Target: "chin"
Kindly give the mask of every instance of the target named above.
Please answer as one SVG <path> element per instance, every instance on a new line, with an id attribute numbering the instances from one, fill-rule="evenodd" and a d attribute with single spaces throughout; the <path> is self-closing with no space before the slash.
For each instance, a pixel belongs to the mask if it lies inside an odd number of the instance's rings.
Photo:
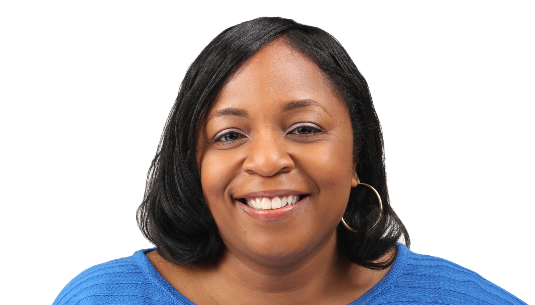
<path id="1" fill-rule="evenodd" d="M 234 256 L 241 260 L 243 259 L 250 260 L 267 267 L 280 267 L 294 265 L 308 256 L 313 257 L 316 255 L 312 252 L 319 252 L 327 243 L 336 243 L 336 234 L 328 235 L 322 237 L 316 236 L 305 236 L 307 235 L 297 236 L 294 231 L 294 234 L 266 234 L 263 236 L 256 236 L 255 240 L 250 240 L 239 248 L 234 249 L 227 246 L 227 250 Z"/>

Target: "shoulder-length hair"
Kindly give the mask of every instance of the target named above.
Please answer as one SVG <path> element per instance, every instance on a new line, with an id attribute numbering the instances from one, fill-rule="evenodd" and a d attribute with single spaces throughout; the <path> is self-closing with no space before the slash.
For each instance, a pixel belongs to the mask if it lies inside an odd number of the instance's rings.
<path id="1" fill-rule="evenodd" d="M 203 194 L 196 158 L 196 147 L 203 116 L 214 102 L 216 96 L 229 78 L 242 64 L 266 44 L 279 38 L 284 38 L 287 43 L 317 64 L 331 82 L 345 103 L 350 115 L 354 139 L 353 153 L 357 166 L 356 170 L 361 182 L 372 185 L 382 197 L 383 213 L 380 222 L 370 230 L 378 215 L 377 199 L 374 193 L 361 186 L 352 189 L 344 218 L 351 227 L 359 229 L 358 233 L 349 232 L 341 223 L 337 229 L 339 250 L 351 261 L 371 269 L 385 269 L 395 261 L 395 255 L 385 260 L 377 261 L 392 249 L 396 249 L 396 243 L 403 234 L 406 245 L 410 246 L 408 232 L 389 204 L 384 161 L 383 140 L 380 124 L 374 108 L 367 83 L 345 50 L 335 38 L 321 29 L 300 24 L 289 19 L 264 17 L 245 22 L 227 29 L 210 42 L 189 68 L 180 87 L 178 96 L 169 116 L 155 157 L 150 168 L 143 202 L 137 210 L 138 225 L 145 237 L 156 246 L 159 254 L 174 264 L 199 264 L 216 261 L 221 256 L 223 244 L 215 222 L 211 216 Z"/>

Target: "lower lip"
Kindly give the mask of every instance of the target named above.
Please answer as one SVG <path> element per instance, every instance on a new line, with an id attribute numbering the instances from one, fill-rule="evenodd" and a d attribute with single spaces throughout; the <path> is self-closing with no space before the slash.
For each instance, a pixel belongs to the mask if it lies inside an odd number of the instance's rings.
<path id="1" fill-rule="evenodd" d="M 238 202 L 242 208 L 244 212 L 254 219 L 259 221 L 263 221 L 270 222 L 279 220 L 290 216 L 297 212 L 299 209 L 308 198 L 310 196 L 306 196 L 306 197 L 302 199 L 298 202 L 292 205 L 289 205 L 285 207 L 277 209 L 254 209 L 245 204 Z"/>

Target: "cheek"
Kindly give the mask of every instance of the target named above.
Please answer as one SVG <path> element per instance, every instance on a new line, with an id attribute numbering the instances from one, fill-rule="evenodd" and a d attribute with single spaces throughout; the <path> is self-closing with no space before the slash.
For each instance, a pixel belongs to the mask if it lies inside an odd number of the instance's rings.
<path id="1" fill-rule="evenodd" d="M 217 202 L 225 199 L 225 191 L 226 187 L 230 182 L 235 173 L 235 168 L 233 165 L 234 161 L 231 154 L 227 153 L 223 153 L 213 154 L 208 152 L 203 155 L 201 164 L 199 162 L 202 189 L 211 210 L 213 204 Z"/>
<path id="2" fill-rule="evenodd" d="M 345 132 L 341 135 L 337 135 L 333 138 L 336 139 L 327 145 L 320 143 L 313 148 L 307 148 L 308 157 L 306 166 L 304 166 L 311 175 L 315 176 L 317 181 L 322 181 L 326 184 L 331 185 L 330 188 L 338 184 L 341 188 L 347 188 L 346 182 L 350 188 L 354 170 L 353 153 L 353 141 L 352 136 L 346 136 Z"/>

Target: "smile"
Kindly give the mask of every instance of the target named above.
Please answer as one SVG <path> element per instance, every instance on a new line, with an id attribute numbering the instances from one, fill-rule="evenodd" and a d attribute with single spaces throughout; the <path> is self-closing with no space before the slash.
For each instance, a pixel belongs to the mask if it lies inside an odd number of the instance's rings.
<path id="1" fill-rule="evenodd" d="M 246 198 L 242 199 L 248 206 L 254 209 L 265 209 L 263 210 L 278 209 L 284 207 L 288 205 L 292 205 L 296 203 L 303 198 L 299 198 L 305 196 L 292 195 L 287 196 L 263 197 L 250 198 Z"/>
<path id="2" fill-rule="evenodd" d="M 290 216 L 300 210 L 304 203 L 308 201 L 309 194 L 301 192 L 287 190 L 283 191 L 279 190 L 275 190 L 271 191 L 262 191 L 250 193 L 234 198 L 244 212 L 251 217 L 256 220 L 264 222 L 265 221 L 270 222 L 279 220 Z"/>

